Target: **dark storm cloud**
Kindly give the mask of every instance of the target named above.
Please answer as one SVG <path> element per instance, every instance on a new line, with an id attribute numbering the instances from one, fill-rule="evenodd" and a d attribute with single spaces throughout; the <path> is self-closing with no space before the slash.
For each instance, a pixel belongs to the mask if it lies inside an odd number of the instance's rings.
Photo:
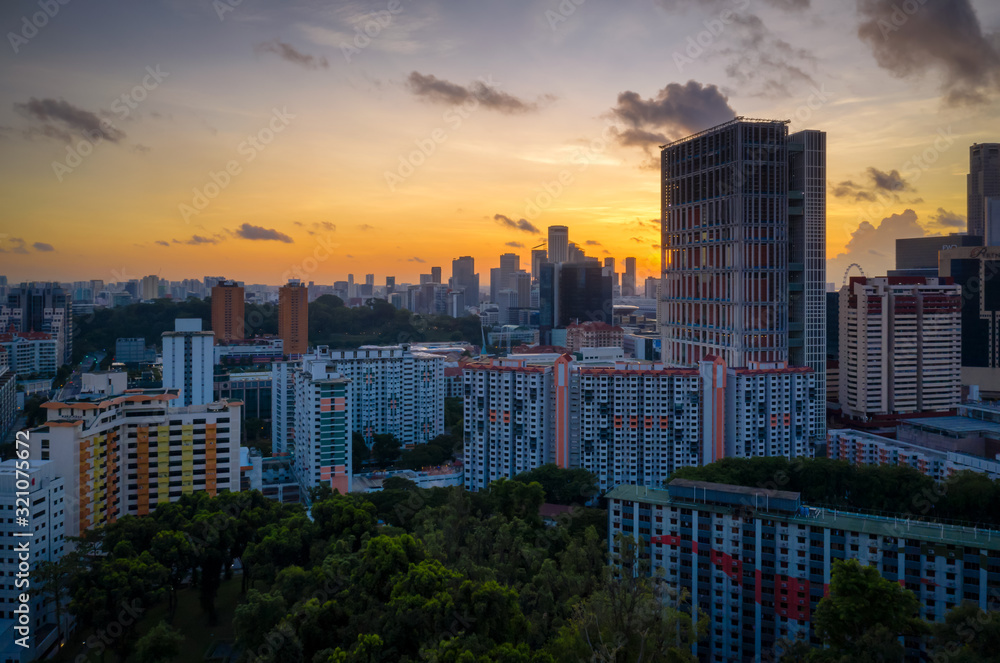
<path id="1" fill-rule="evenodd" d="M 967 216 L 957 213 L 951 212 L 939 207 L 936 214 L 931 217 L 934 222 L 942 226 L 949 228 L 956 228 L 965 229 L 967 226 Z"/>
<path id="2" fill-rule="evenodd" d="M 101 119 L 96 113 L 79 108 L 61 99 L 31 97 L 28 102 L 12 104 L 16 112 L 39 124 L 28 129 L 25 135 L 42 135 L 66 141 L 70 140 L 70 134 L 82 135 L 93 141 L 103 139 L 117 144 L 127 136 L 124 132 L 114 127 L 109 121 Z"/>
<path id="3" fill-rule="evenodd" d="M 55 250 L 51 244 L 43 242 L 35 242 L 32 246 L 36 251 L 43 252 L 51 252 Z"/>
<path id="4" fill-rule="evenodd" d="M 637 92 L 627 91 L 618 94 L 617 104 L 612 110 L 613 114 L 627 125 L 626 129 L 619 132 L 618 139 L 624 146 L 635 145 L 646 147 L 656 144 L 668 143 L 674 140 L 732 119 L 736 114 L 729 104 L 728 99 L 715 85 L 704 85 L 691 79 L 685 84 L 671 83 L 659 91 L 655 98 L 643 99 Z"/>
<path id="5" fill-rule="evenodd" d="M 856 0 L 861 21 L 858 28 L 859 37 L 869 45 L 879 66 L 898 78 L 921 78 L 933 70 L 939 73 L 945 101 L 950 105 L 984 103 L 1000 89 L 1000 44 L 997 33 L 985 34 L 970 0 L 923 0 L 910 12 L 910 3 L 900 3 L 895 0 Z"/>
<path id="6" fill-rule="evenodd" d="M 832 187 L 832 192 L 835 197 L 852 198 L 856 201 L 875 201 L 882 197 L 890 197 L 898 200 L 898 194 L 902 192 L 912 192 L 915 188 L 896 170 L 882 171 L 874 167 L 869 167 L 864 174 L 868 181 L 860 183 L 850 180 L 843 181 Z"/>
<path id="7" fill-rule="evenodd" d="M 535 226 L 525 219 L 520 219 L 516 221 L 502 214 L 495 214 L 493 219 L 502 226 L 516 230 L 527 232 L 533 234 L 540 234 L 540 230 Z"/>
<path id="8" fill-rule="evenodd" d="M 407 78 L 407 86 L 414 95 L 432 102 L 455 106 L 473 101 L 486 108 L 506 114 L 516 114 L 537 111 L 540 103 L 525 101 L 515 96 L 499 90 L 496 85 L 487 80 L 476 81 L 466 86 L 461 85 L 430 75 L 425 75 L 413 70 Z M 550 101 L 554 98 L 546 94 L 540 99 L 545 102 Z"/>
<path id="9" fill-rule="evenodd" d="M 250 240 L 278 241 L 286 243 L 293 243 L 292 238 L 287 235 L 276 230 L 253 225 L 248 223 L 243 223 L 235 232 L 236 235 L 242 238 Z"/>
<path id="10" fill-rule="evenodd" d="M 329 63 L 325 57 L 319 57 L 301 52 L 288 43 L 276 39 L 271 41 L 258 44 L 254 46 L 254 52 L 258 54 L 272 53 L 286 61 L 310 69 L 329 68 Z"/>

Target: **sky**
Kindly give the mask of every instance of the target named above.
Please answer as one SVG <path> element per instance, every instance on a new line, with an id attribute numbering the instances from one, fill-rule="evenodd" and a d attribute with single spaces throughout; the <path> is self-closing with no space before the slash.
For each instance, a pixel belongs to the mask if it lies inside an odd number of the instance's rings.
<path id="1" fill-rule="evenodd" d="M 790 132 L 806 128 L 827 131 L 827 281 L 839 283 L 851 262 L 875 276 L 893 268 L 895 238 L 964 231 L 969 145 L 1000 140 L 1000 3 L 983 0 L 544 0 L 540 1 L 380 0 L 348 2 L 301 0 L 15 0 L 0 4 L 0 273 L 12 280 L 121 280 L 153 274 L 173 280 L 211 275 L 274 285 L 296 277 L 322 284 L 370 273 L 407 282 L 460 256 L 473 255 L 484 284 L 502 252 L 517 252 L 526 266 L 549 225 L 568 225 L 571 239 L 597 258 L 636 256 L 641 277 L 660 274 L 658 146 L 739 116 L 790 120 Z"/>

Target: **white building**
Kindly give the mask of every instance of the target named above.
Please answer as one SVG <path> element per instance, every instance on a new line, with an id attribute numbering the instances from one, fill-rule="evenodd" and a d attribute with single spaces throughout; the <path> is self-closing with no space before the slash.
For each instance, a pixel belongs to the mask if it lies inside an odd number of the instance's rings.
<path id="1" fill-rule="evenodd" d="M 364 346 L 355 350 L 331 350 L 325 346 L 319 346 L 315 353 L 305 355 L 301 362 L 277 362 L 273 365 L 272 420 L 273 443 L 276 454 L 285 449 L 296 405 L 289 400 L 290 374 L 311 361 L 321 361 L 331 366 L 329 370 L 349 379 L 349 412 L 352 430 L 361 433 L 370 447 L 376 434 L 391 434 L 404 445 L 424 443 L 444 433 L 444 400 L 446 389 L 444 378 L 444 356 L 437 354 L 413 350 L 406 346 Z"/>
<path id="2" fill-rule="evenodd" d="M 916 277 L 854 277 L 840 292 L 840 403 L 845 415 L 856 418 L 868 418 L 887 415 L 952 410 L 961 403 L 961 287 L 948 279 Z"/>
<path id="3" fill-rule="evenodd" d="M 0 345 L 6 352 L 11 370 L 23 376 L 35 375 L 41 377 L 53 377 L 61 364 L 57 339 L 51 334 L 44 332 L 14 332 L 12 333 L 0 333 Z"/>
<path id="4" fill-rule="evenodd" d="M 175 331 L 162 333 L 163 351 L 163 385 L 165 389 L 178 389 L 180 396 L 171 406 L 185 406 L 210 404 L 213 400 L 214 334 L 210 331 L 203 331 L 201 319 L 186 319 L 180 318 L 175 321 Z"/>
<path id="5" fill-rule="evenodd" d="M 311 488 L 325 485 L 344 494 L 350 492 L 352 477 L 352 429 L 348 405 L 350 401 L 349 381 L 335 372 L 334 365 L 325 359 L 307 356 L 301 369 L 294 372 L 292 377 L 295 401 L 292 447 L 294 458 L 294 470 L 304 494 Z"/>
<path id="6" fill-rule="evenodd" d="M 215 363 L 220 364 L 227 360 L 231 361 L 257 358 L 271 360 L 280 360 L 284 354 L 284 342 L 282 338 L 276 337 L 262 337 L 224 344 L 215 345 Z"/>
<path id="7" fill-rule="evenodd" d="M 825 416 L 825 408 L 817 413 L 817 405 L 825 402 L 825 395 L 817 394 L 816 376 L 811 369 L 804 367 L 786 367 L 779 365 L 770 367 L 732 368 L 727 369 L 726 394 L 726 457 L 781 456 L 792 458 L 814 456 L 816 446 L 821 440 L 817 421 Z"/>
<path id="8" fill-rule="evenodd" d="M 124 371 L 101 371 L 82 374 L 81 383 L 82 381 L 81 393 L 98 393 L 110 396 L 123 393 L 127 390 L 128 374 Z"/>
<path id="9" fill-rule="evenodd" d="M 29 606 L 30 629 L 29 648 L 23 648 L 14 643 L 21 636 L 15 629 L 18 624 L 18 615 L 14 612 L 19 604 L 18 595 L 40 587 L 37 581 L 28 576 L 29 586 L 19 585 L 24 579 L 18 577 L 19 558 L 18 547 L 24 541 L 29 546 L 32 572 L 42 562 L 55 562 L 66 552 L 65 527 L 67 504 L 63 478 L 57 473 L 55 462 L 31 460 L 28 469 L 18 473 L 15 459 L 0 463 L 0 492 L 4 502 L 0 509 L 4 514 L 0 519 L 0 538 L 5 544 L 0 560 L 0 661 L 26 663 L 41 657 L 56 641 L 56 631 L 44 629 L 47 624 L 55 625 L 55 610 L 49 596 L 44 594 L 32 594 Z M 27 491 L 27 525 L 19 524 L 15 516 L 17 491 Z M 64 633 L 69 617 L 69 612 L 64 602 L 62 613 Z M 39 641 L 36 636 L 47 631 L 47 637 Z"/>
<path id="10" fill-rule="evenodd" d="M 30 452 L 32 460 L 51 460 L 57 476 L 63 477 L 68 497 L 66 536 L 75 536 L 92 527 L 112 522 L 124 515 L 146 515 L 162 502 L 175 501 L 183 495 L 203 490 L 211 495 L 240 489 L 240 402 L 221 402 L 185 407 L 167 407 L 179 397 L 176 390 L 153 389 L 131 391 L 112 397 L 96 396 L 63 403 L 51 401 L 41 406 L 47 411 L 47 422 L 30 432 Z"/>

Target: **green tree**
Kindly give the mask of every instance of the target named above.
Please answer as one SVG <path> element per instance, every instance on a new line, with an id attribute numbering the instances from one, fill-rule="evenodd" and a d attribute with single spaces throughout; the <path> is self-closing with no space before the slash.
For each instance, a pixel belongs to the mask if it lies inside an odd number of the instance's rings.
<path id="1" fill-rule="evenodd" d="M 286 613 L 286 602 L 282 596 L 268 593 L 262 593 L 254 589 L 249 589 L 245 602 L 237 606 L 234 613 L 233 622 L 234 633 L 238 639 L 248 651 L 253 652 L 259 650 L 264 643 L 267 634 L 276 628 Z"/>
<path id="2" fill-rule="evenodd" d="M 183 636 L 168 625 L 165 621 L 161 621 L 138 640 L 135 650 L 135 662 L 140 663 L 168 663 L 176 658 L 180 651 L 180 646 L 184 640 Z"/>
<path id="3" fill-rule="evenodd" d="M 537 482 L 541 485 L 545 493 L 546 502 L 565 505 L 581 505 L 586 503 L 599 493 L 596 477 L 589 471 L 582 469 L 567 469 L 561 468 L 554 464 L 546 464 L 528 472 L 515 476 L 513 480 L 525 483 Z"/>
<path id="4" fill-rule="evenodd" d="M 1000 613 L 983 611 L 976 603 L 966 602 L 955 607 L 948 611 L 943 622 L 931 626 L 931 639 L 929 648 L 932 661 L 946 660 L 952 663 L 986 663 L 996 661 L 1000 646 Z"/>
<path id="5" fill-rule="evenodd" d="M 399 456 L 400 450 L 402 445 L 392 434 L 375 434 L 371 451 L 373 459 L 378 466 L 383 468 L 392 464 Z"/>
<path id="6" fill-rule="evenodd" d="M 829 596 L 821 600 L 813 616 L 815 632 L 828 648 L 813 652 L 812 660 L 845 662 L 901 661 L 905 651 L 899 641 L 900 637 L 921 635 L 927 632 L 927 626 L 919 617 L 920 604 L 914 594 L 893 581 L 883 578 L 875 567 L 862 566 L 856 559 L 835 561 L 832 570 Z"/>
<path id="7" fill-rule="evenodd" d="M 355 431 L 352 435 L 352 472 L 357 475 L 365 472 L 365 463 L 370 459 L 371 451 L 365 442 L 362 434 Z"/>
<path id="8" fill-rule="evenodd" d="M 151 549 L 154 558 L 168 570 L 168 614 L 172 621 L 177 605 L 177 593 L 181 585 L 193 567 L 195 559 L 192 547 L 187 537 L 182 533 L 171 530 L 165 530 L 156 534 L 152 540 Z"/>

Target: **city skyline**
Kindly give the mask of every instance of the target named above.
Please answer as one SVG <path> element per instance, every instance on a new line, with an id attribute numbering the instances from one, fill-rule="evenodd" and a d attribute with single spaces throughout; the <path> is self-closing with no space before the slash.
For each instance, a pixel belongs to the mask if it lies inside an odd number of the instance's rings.
<path id="1" fill-rule="evenodd" d="M 138 277 L 153 272 L 174 280 L 210 270 L 245 282 L 284 283 L 287 270 L 315 264 L 307 279 L 329 283 L 346 273 L 384 273 L 412 283 L 430 266 L 471 254 L 485 274 L 504 250 L 516 250 L 525 264 L 549 225 L 565 225 L 594 257 L 636 255 L 639 280 L 659 272 L 658 187 L 653 162 L 657 141 L 673 141 L 736 116 L 790 118 L 790 131 L 811 127 L 828 133 L 828 281 L 839 282 L 843 267 L 857 261 L 873 275 L 889 270 L 895 238 L 964 230 L 969 145 L 994 141 L 997 49 L 989 39 L 1000 23 L 1000 8 L 988 2 L 924 3 L 910 15 L 886 2 L 871 2 L 847 12 L 836 2 L 638 2 L 612 8 L 574 3 L 467 8 L 444 2 L 415 6 L 405 2 L 346 3 L 324 8 L 292 1 L 275 8 L 251 0 L 198 5 L 177 0 L 160 4 L 59 5 L 55 15 L 32 24 L 36 3 L 9 4 L 0 13 L 8 44 L 0 53 L 8 103 L 0 107 L 5 237 L 0 237 L 6 271 L 13 280 Z M 982 56 L 972 65 L 961 55 L 969 48 Z"/>

